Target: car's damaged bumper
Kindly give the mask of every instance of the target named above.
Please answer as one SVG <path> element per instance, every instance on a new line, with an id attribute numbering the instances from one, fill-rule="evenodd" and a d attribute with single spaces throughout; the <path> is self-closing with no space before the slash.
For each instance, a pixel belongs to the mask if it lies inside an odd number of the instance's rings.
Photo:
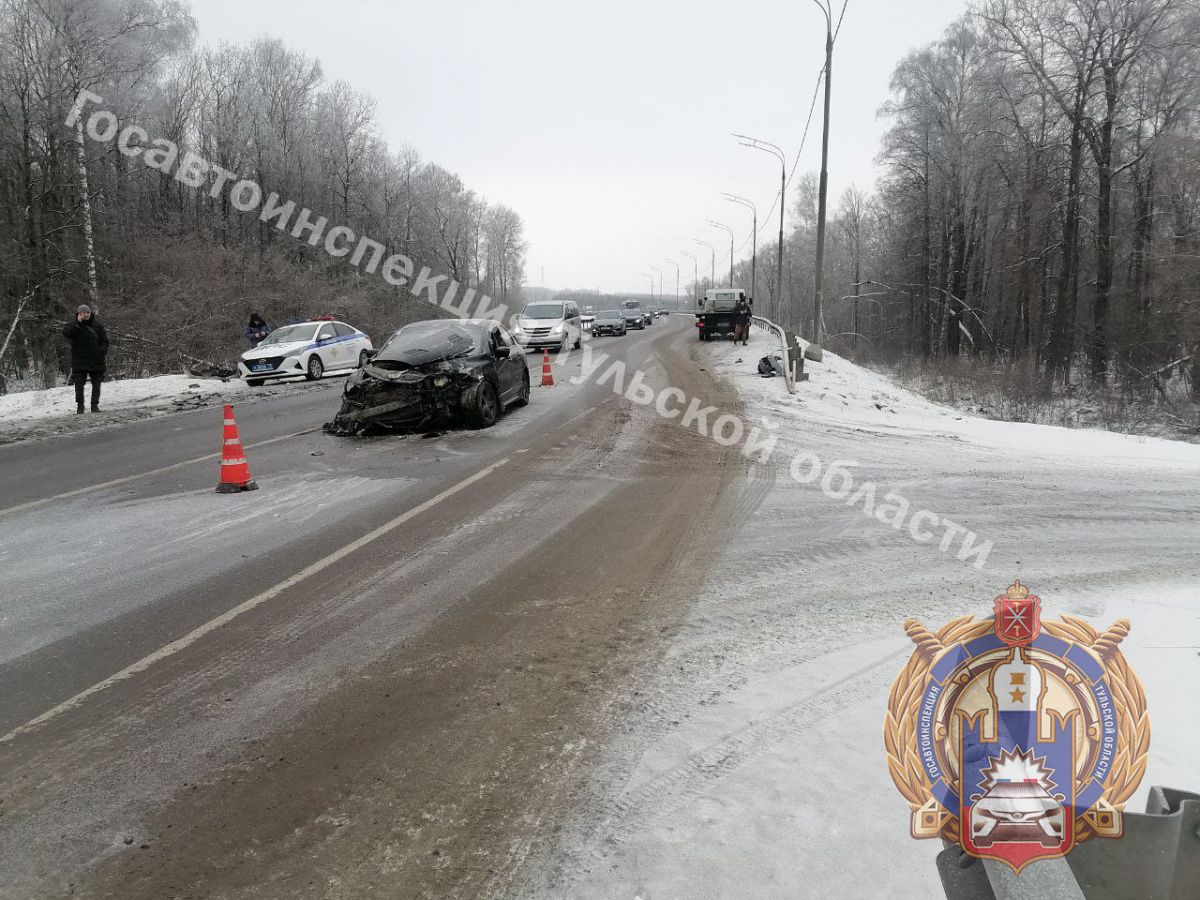
<path id="1" fill-rule="evenodd" d="M 354 373 L 345 385 L 341 409 L 333 421 L 325 425 L 326 432 L 344 435 L 378 432 L 419 430 L 427 426 L 455 419 L 464 412 L 464 395 L 482 381 L 481 375 L 445 364 L 426 370 L 386 370 L 368 364 Z"/>

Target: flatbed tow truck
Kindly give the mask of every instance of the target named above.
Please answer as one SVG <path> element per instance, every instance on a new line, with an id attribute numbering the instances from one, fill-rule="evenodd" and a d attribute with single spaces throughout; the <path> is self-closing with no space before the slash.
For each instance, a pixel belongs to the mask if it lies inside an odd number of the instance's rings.
<path id="1" fill-rule="evenodd" d="M 734 333 L 733 312 L 739 300 L 747 298 L 744 289 L 737 288 L 709 289 L 700 303 L 700 307 L 696 314 L 699 341 L 723 338 Z"/>

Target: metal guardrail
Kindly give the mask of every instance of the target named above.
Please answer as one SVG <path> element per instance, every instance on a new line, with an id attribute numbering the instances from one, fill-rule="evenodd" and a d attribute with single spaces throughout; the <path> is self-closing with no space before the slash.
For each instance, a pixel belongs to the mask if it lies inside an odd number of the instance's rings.
<path id="1" fill-rule="evenodd" d="M 794 334 L 789 332 L 770 320 L 759 316 L 752 316 L 752 323 L 766 331 L 774 333 L 780 340 L 784 363 L 785 377 L 786 386 L 789 393 L 793 394 L 797 392 L 796 384 L 797 366 L 801 372 L 803 368 L 803 358 L 800 353 Z"/>
<path id="2" fill-rule="evenodd" d="M 956 844 L 942 850 L 936 861 L 947 900 L 1192 900 L 1200 895 L 1200 794 L 1153 786 L 1148 794 L 1146 814 L 1124 813 L 1124 836 L 1115 840 L 1095 839 L 1077 847 L 1064 859 L 1039 861 L 1017 876 L 1005 865 L 966 856 Z"/>

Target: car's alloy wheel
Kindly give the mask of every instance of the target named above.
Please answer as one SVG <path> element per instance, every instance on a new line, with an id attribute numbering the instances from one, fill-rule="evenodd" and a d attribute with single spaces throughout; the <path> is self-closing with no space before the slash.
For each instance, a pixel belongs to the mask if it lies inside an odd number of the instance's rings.
<path id="1" fill-rule="evenodd" d="M 531 384 L 528 369 L 523 374 L 522 386 L 517 398 L 513 402 L 513 407 L 522 407 L 527 406 L 530 400 L 531 390 Z"/>
<path id="2" fill-rule="evenodd" d="M 358 368 L 362 368 L 366 365 L 370 358 L 370 357 L 367 351 L 364 350 L 360 352 L 358 360 Z"/>
<path id="3" fill-rule="evenodd" d="M 312 381 L 319 380 L 322 376 L 324 372 L 324 366 L 319 356 L 315 354 L 310 359 L 306 371 L 306 379 Z"/>
<path id="4" fill-rule="evenodd" d="M 495 424 L 499 415 L 499 403 L 495 388 L 490 381 L 485 380 L 475 389 L 472 407 L 470 414 L 472 425 L 477 428 L 488 428 Z"/>

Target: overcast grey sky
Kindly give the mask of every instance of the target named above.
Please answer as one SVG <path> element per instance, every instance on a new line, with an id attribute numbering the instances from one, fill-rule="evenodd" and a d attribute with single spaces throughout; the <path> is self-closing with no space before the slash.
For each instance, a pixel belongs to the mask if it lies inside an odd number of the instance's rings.
<path id="1" fill-rule="evenodd" d="M 648 263 L 665 269 L 667 294 L 673 290 L 674 269 L 663 261 L 670 256 L 691 271 L 679 248 L 708 253 L 693 238 L 727 247 L 728 237 L 706 224 L 711 217 L 736 228 L 739 244 L 750 232 L 750 212 L 720 198 L 722 190 L 748 197 L 765 213 L 777 192 L 778 166 L 769 155 L 739 147 L 730 132 L 743 132 L 777 143 L 792 157 L 799 146 L 823 52 L 824 18 L 812 0 L 696 0 L 690 4 L 621 0 L 582 5 L 574 0 L 341 0 L 192 0 L 202 43 L 241 42 L 269 33 L 321 60 L 328 80 L 342 79 L 377 98 L 381 132 L 394 149 L 407 142 L 491 200 L 512 206 L 523 216 L 530 245 L 526 283 L 560 287 L 592 287 L 615 292 L 645 290 Z M 835 199 L 848 184 L 872 185 L 881 126 L 877 116 L 894 64 L 911 49 L 932 40 L 965 9 L 965 0 L 850 0 L 835 53 L 829 196 Z M 796 173 L 819 170 L 820 102 Z M 769 241 L 777 226 L 759 236 Z"/>

